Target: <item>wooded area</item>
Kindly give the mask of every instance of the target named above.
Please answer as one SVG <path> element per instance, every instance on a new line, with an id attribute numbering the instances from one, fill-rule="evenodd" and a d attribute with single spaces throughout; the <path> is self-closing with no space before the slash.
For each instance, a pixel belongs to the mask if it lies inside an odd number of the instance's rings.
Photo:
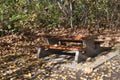
<path id="1" fill-rule="evenodd" d="M 109 52 L 113 50 L 120 50 L 120 46 L 116 47 L 114 46 L 120 44 L 120 0 L 0 0 L 0 80 L 87 80 L 85 79 L 92 80 L 108 80 L 106 79 L 115 80 L 119 80 L 120 71 L 119 67 L 120 63 L 120 54 L 114 59 L 107 62 L 102 66 L 100 66 L 97 70 L 93 70 L 92 73 L 85 73 L 85 74 L 78 70 L 75 71 L 59 67 L 63 64 L 71 63 L 74 59 L 77 63 L 81 55 L 78 54 L 80 50 L 82 55 L 84 53 L 92 56 L 97 54 L 97 56 L 93 57 L 89 56 L 84 56 L 85 60 L 77 65 L 80 67 L 82 63 L 85 67 L 87 64 L 87 62 L 95 63 L 93 61 L 100 57 L 102 59 L 104 59 L 99 56 L 105 55 Z M 37 49 L 39 57 L 41 56 L 39 50 L 43 49 L 43 52 L 49 49 L 66 50 L 70 51 L 77 50 L 75 55 L 75 59 L 72 58 L 74 54 L 70 55 L 66 55 L 52 54 L 46 57 L 41 58 L 37 58 Z M 102 52 L 100 47 L 109 47 L 110 50 Z M 90 41 L 88 38 L 91 36 Z M 59 59 L 63 59 L 60 62 Z M 97 63 L 100 65 L 103 63 Z"/>
<path id="2" fill-rule="evenodd" d="M 0 3 L 0 35 L 6 32 L 6 30 L 14 32 L 25 29 L 26 28 L 33 29 L 37 27 L 41 28 L 46 27 L 47 29 L 57 27 L 59 26 L 64 27 L 75 27 L 73 26 L 82 27 L 95 27 L 93 26 L 109 28 L 114 27 L 119 27 L 120 14 L 119 13 L 120 1 L 118 0 L 78 0 L 11 0 L 1 0 Z"/>

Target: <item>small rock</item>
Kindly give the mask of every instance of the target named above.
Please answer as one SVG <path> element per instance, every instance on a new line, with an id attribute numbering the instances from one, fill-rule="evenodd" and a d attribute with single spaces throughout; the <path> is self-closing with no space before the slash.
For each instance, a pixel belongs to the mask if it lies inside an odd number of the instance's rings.
<path id="1" fill-rule="evenodd" d="M 88 74 L 92 72 L 94 70 L 91 68 L 87 67 L 83 70 L 85 74 Z"/>

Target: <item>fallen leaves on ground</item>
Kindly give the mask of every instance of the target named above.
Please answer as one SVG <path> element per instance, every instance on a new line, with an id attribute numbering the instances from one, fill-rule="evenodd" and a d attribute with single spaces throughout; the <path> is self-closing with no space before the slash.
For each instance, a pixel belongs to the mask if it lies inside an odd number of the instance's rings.
<path id="1" fill-rule="evenodd" d="M 77 71 L 70 70 L 63 68 L 54 68 L 56 64 L 50 62 L 53 62 L 51 61 L 47 62 L 49 61 L 42 59 L 37 59 L 36 56 L 37 50 L 40 44 L 42 44 L 45 42 L 44 39 L 39 36 L 39 32 L 38 34 L 31 34 L 33 35 L 28 34 L 24 34 L 16 35 L 17 34 L 8 35 L 1 37 L 0 38 L 0 79 L 3 80 L 10 80 L 8 79 L 14 80 L 33 79 L 37 80 L 41 79 L 46 80 L 80 80 L 78 79 L 84 80 L 89 78 L 91 80 L 96 80 L 104 78 L 106 79 L 108 76 L 112 76 L 112 71 L 116 72 L 117 75 L 120 72 L 119 67 L 118 69 L 120 63 L 116 60 L 112 61 L 112 65 L 111 63 L 104 64 L 108 66 L 104 66 L 97 70 L 92 72 L 91 74 L 82 74 L 81 72 Z M 113 45 L 114 44 L 120 42 L 119 40 L 120 36 L 119 33 L 120 31 L 117 32 L 113 34 L 103 34 L 98 37 L 100 39 L 102 39 L 110 42 L 107 43 L 107 42 L 103 44 L 106 45 L 108 44 L 108 46 L 111 44 Z M 67 34 L 72 35 L 81 33 L 80 32 L 80 30 L 77 30 L 73 33 L 72 34 L 68 28 L 68 30 L 62 29 L 63 30 L 56 29 L 58 30 L 53 30 L 55 34 Z M 90 32 L 88 31 L 82 30 L 81 32 Z M 114 41 L 113 44 L 111 43 L 112 39 Z M 50 32 L 49 34 L 54 34 Z M 113 79 L 116 80 L 116 79 L 117 78 Z M 107 30 L 106 33 L 108 32 Z M 113 76 L 115 76 L 114 74 Z M 106 37 L 107 36 L 109 37 Z"/>

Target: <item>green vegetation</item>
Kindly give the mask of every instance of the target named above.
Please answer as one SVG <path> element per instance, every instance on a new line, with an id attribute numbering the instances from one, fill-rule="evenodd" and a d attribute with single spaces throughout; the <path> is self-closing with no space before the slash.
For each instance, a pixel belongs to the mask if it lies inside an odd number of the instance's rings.
<path id="1" fill-rule="evenodd" d="M 70 27 L 70 16 L 72 16 L 73 27 L 76 25 L 76 26 L 80 27 L 89 26 L 108 27 L 118 27 L 119 25 L 119 18 L 120 14 L 118 8 L 120 7 L 120 3 L 119 0 L 80 0 L 0 0 L 0 34 L 4 33 L 9 31 L 10 33 L 13 32 L 17 32 L 20 30 L 22 30 L 28 28 L 32 29 L 38 27 L 55 27 L 59 26 L 66 27 Z M 69 5 L 70 7 L 70 1 L 72 4 L 72 12 L 71 11 Z M 72 15 L 70 14 L 72 13 Z"/>

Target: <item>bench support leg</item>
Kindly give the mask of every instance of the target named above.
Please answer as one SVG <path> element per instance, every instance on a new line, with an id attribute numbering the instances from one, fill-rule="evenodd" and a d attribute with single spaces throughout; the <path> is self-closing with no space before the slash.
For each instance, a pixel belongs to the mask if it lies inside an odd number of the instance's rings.
<path id="1" fill-rule="evenodd" d="M 38 48 L 37 57 L 38 58 L 44 57 L 48 55 L 49 55 L 50 52 L 48 51 L 50 50 L 46 50 L 42 48 Z"/>
<path id="2" fill-rule="evenodd" d="M 75 63 L 79 63 L 80 53 L 79 51 L 75 51 L 75 60 L 74 58 Z"/>
<path id="3" fill-rule="evenodd" d="M 87 56 L 83 55 L 80 51 L 75 51 L 75 57 L 74 62 L 76 63 L 80 63 L 78 62 L 83 61 L 87 59 Z"/>
<path id="4" fill-rule="evenodd" d="M 40 48 L 38 48 L 37 54 L 37 58 L 40 58 L 40 53 L 41 55 L 42 49 Z"/>

